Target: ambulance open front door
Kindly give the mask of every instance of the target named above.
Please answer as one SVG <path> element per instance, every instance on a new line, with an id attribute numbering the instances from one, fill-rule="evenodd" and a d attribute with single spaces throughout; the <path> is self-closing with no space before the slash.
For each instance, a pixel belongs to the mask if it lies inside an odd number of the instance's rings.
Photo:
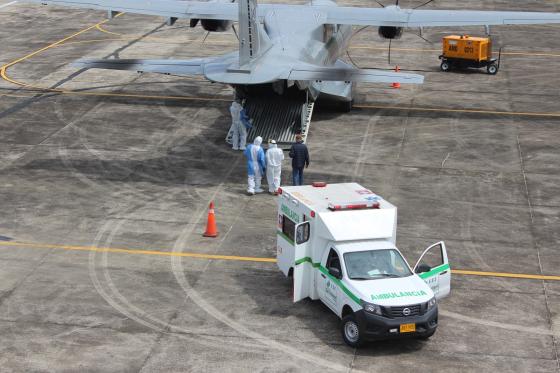
<path id="1" fill-rule="evenodd" d="M 443 298 L 450 294 L 450 290 L 451 272 L 446 250 L 445 244 L 443 241 L 432 245 L 425 250 L 416 264 L 413 271 L 426 282 L 430 287 L 438 300 Z"/>
<path id="2" fill-rule="evenodd" d="M 293 273 L 293 301 L 296 302 L 309 296 L 310 294 L 310 286 L 312 286 L 312 282 L 310 281 L 313 270 L 313 265 L 310 250 L 308 250 L 310 234 L 310 226 L 309 222 L 303 222 L 295 226 L 294 242 L 295 262 Z"/>

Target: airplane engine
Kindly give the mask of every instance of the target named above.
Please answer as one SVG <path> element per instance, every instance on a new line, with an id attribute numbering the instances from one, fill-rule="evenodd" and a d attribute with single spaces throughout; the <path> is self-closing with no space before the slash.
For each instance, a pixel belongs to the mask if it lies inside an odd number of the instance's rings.
<path id="1" fill-rule="evenodd" d="M 402 35 L 403 31 L 403 27 L 385 26 L 380 26 L 378 30 L 378 35 L 385 39 L 399 39 Z"/>
<path id="2" fill-rule="evenodd" d="M 201 25 L 205 31 L 214 32 L 223 32 L 228 30 L 232 27 L 232 22 L 227 20 L 222 20 L 204 19 L 198 20 L 200 19 L 190 19 L 190 27 L 194 29 L 200 20 Z"/>

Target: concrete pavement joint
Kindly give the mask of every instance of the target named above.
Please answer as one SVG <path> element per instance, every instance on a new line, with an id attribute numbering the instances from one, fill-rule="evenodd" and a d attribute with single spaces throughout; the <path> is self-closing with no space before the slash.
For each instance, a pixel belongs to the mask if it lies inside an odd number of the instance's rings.
<path id="1" fill-rule="evenodd" d="M 531 202 L 525 170 L 525 166 L 520 142 L 519 141 L 519 135 L 516 136 L 521 169 L 523 177 L 524 184 L 530 216 L 531 224 L 530 228 L 532 233 L 534 231 L 534 218 L 533 207 Z M 542 284 L 547 315 L 550 329 L 552 330 L 554 325 L 553 322 L 553 316 L 550 309 L 549 300 L 546 283 L 543 279 Z M 560 371 L 560 359 L 558 351 L 558 343 L 556 336 L 552 335 L 552 346 L 554 357 L 555 355 L 558 370 Z M 536 251 L 539 270 L 542 275 L 543 271 L 541 256 L 538 242 L 534 238 L 534 232 L 532 235 L 533 241 L 533 245 Z"/>

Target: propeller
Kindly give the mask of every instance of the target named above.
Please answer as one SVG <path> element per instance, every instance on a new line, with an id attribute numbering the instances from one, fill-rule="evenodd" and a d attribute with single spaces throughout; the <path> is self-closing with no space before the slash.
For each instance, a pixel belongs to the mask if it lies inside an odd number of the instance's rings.
<path id="1" fill-rule="evenodd" d="M 430 40 L 426 39 L 423 35 L 423 30 L 420 26 L 419 32 L 413 34 L 430 44 L 434 44 Z M 391 65 L 391 56 L 392 38 L 386 37 L 389 39 L 388 52 L 388 64 Z M 425 6 L 435 1 L 436 0 L 428 0 L 423 3 L 412 8 L 413 9 L 417 9 Z M 371 26 L 363 26 L 355 32 L 352 36 L 352 38 L 359 33 Z M 377 4 L 383 8 L 387 7 L 378 0 L 374 0 Z M 399 0 L 395 0 L 395 6 L 399 6 Z M 351 60 L 351 58 L 348 52 L 346 53 Z M 353 61 L 352 62 L 356 67 L 357 65 Z"/>
<path id="2" fill-rule="evenodd" d="M 423 35 L 423 30 L 421 26 L 418 33 L 413 34 L 420 38 L 426 42 L 430 44 L 433 44 L 430 40 L 426 39 Z M 392 39 L 389 39 L 388 54 L 388 64 L 391 65 L 391 51 Z M 425 2 L 412 8 L 413 9 L 417 9 L 425 6 L 435 1 L 436 0 L 429 0 Z M 396 0 L 396 4 L 394 5 L 398 6 L 399 4 L 399 0 Z"/>

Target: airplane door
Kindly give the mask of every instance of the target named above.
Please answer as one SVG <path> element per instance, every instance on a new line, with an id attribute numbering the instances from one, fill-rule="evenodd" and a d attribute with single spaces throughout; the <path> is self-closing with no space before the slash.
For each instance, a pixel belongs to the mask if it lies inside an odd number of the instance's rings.
<path id="1" fill-rule="evenodd" d="M 425 250 L 416 264 L 413 271 L 426 282 L 434 292 L 436 299 L 441 299 L 450 294 L 450 288 L 451 274 L 445 245 L 443 241 L 442 241 L 432 245 Z"/>
<path id="2" fill-rule="evenodd" d="M 310 234 L 310 224 L 308 221 L 295 225 L 294 239 L 295 263 L 293 273 L 293 301 L 296 302 L 309 296 L 312 283 L 312 275 L 313 269 L 311 257 L 308 255 L 309 251 L 308 249 Z"/>

